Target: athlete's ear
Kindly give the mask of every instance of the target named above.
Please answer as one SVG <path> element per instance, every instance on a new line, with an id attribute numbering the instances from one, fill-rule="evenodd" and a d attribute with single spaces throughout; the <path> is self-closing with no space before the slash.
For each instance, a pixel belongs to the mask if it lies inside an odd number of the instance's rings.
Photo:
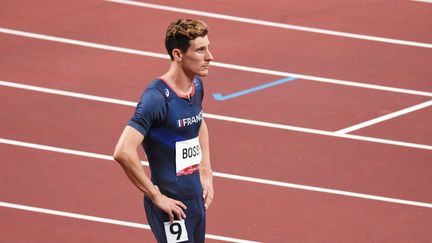
<path id="1" fill-rule="evenodd" d="M 181 62 L 182 60 L 182 53 L 180 49 L 174 49 L 172 52 L 173 56 L 175 61 Z"/>

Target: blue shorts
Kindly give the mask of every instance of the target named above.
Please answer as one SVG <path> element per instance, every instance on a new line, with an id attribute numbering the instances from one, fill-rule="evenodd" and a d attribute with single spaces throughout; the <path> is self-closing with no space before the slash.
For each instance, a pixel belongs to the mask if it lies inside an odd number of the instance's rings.
<path id="1" fill-rule="evenodd" d="M 185 224 L 189 240 L 184 242 L 196 243 L 200 243 L 204 242 L 205 237 L 206 219 L 206 211 L 204 205 L 204 201 L 202 197 L 199 197 L 194 199 L 188 200 L 181 200 L 186 205 L 187 209 L 183 211 L 186 213 Z M 158 242 L 159 243 L 166 243 L 167 241 L 165 230 L 164 222 L 169 222 L 169 216 L 163 211 L 154 205 L 148 197 L 144 197 L 144 206 L 146 214 L 147 220 Z M 174 220 L 177 220 L 176 216 Z"/>

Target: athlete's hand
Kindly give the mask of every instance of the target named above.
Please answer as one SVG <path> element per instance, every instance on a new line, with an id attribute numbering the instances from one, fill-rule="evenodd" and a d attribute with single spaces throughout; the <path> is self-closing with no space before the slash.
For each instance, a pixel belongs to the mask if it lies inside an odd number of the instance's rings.
<path id="1" fill-rule="evenodd" d="M 156 186 L 156 188 L 159 192 L 159 194 L 154 198 L 153 203 L 159 208 L 169 215 L 170 222 L 174 222 L 174 214 L 180 220 L 185 219 L 186 217 L 186 213 L 185 215 L 184 211 L 187 207 L 180 201 L 172 199 L 160 193 L 159 189 Z"/>
<path id="2" fill-rule="evenodd" d="M 211 173 L 207 173 L 207 174 L 202 173 L 201 176 L 201 181 L 203 189 L 203 196 L 205 209 L 208 209 L 213 200 L 214 194 L 213 184 L 212 179 L 212 175 Z"/>

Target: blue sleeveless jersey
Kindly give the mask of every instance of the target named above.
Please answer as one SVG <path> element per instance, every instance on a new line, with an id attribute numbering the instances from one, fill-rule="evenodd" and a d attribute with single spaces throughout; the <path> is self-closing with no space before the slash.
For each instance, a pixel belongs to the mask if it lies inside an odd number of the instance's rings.
<path id="1" fill-rule="evenodd" d="M 154 80 L 147 88 L 141 97 L 134 114 L 128 123 L 128 125 L 134 128 L 144 136 L 144 140 L 142 144 L 147 156 L 150 166 L 152 182 L 159 187 L 161 193 L 173 198 L 186 200 L 202 196 L 202 187 L 198 170 L 198 165 L 196 164 L 200 157 L 201 150 L 200 146 L 197 142 L 202 119 L 202 102 L 204 94 L 202 80 L 197 75 L 193 82 L 192 92 L 191 97 L 183 97 L 177 94 L 164 80 L 158 79 Z M 186 164 L 184 169 L 179 170 L 179 164 Z"/>

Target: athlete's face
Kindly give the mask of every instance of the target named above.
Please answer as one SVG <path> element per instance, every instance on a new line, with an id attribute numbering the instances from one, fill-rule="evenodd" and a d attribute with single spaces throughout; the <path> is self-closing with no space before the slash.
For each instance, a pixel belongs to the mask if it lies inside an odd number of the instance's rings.
<path id="1" fill-rule="evenodd" d="M 186 53 L 183 53 L 183 65 L 185 72 L 195 75 L 203 76 L 207 76 L 210 62 L 213 58 L 213 57 L 209 50 L 209 40 L 207 36 L 202 37 L 197 37 L 196 39 L 189 41 L 190 45 Z"/>

